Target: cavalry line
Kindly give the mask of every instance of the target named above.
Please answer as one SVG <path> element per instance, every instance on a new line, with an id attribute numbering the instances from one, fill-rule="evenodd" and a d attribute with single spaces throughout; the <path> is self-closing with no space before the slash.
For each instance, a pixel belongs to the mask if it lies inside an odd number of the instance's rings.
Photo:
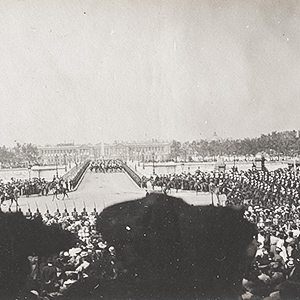
<path id="1" fill-rule="evenodd" d="M 76 191 L 68 192 L 69 200 L 66 196 L 64 200 L 56 200 L 51 193 L 47 196 L 39 196 L 35 195 L 27 198 L 22 196 L 18 201 L 22 211 L 25 213 L 29 206 L 32 212 L 36 211 L 37 206 L 43 215 L 46 211 L 47 206 L 51 214 L 53 213 L 58 209 L 62 212 L 66 207 L 69 213 L 74 209 L 74 204 L 78 212 L 81 212 L 85 206 L 87 211 L 89 212 L 93 210 L 95 205 L 98 212 L 102 212 L 103 208 L 119 202 L 136 199 L 145 196 L 145 191 L 136 186 L 126 173 L 95 173 L 88 170 Z M 3 207 L 3 211 L 7 211 L 10 202 L 6 200 L 6 206 Z M 13 204 L 12 211 L 15 211 L 15 204 Z M 62 199 L 61 193 L 58 198 Z"/>
<path id="2" fill-rule="evenodd" d="M 27 198 L 22 196 L 18 201 L 22 211 L 25 213 L 29 206 L 32 212 L 35 212 L 37 207 L 38 207 L 41 213 L 45 214 L 47 207 L 52 215 L 58 208 L 61 212 L 66 208 L 69 213 L 74 210 L 74 204 L 78 212 L 81 212 L 85 206 L 87 211 L 89 212 L 93 210 L 96 205 L 97 212 L 101 212 L 104 208 L 117 203 L 140 198 L 145 196 L 145 190 L 139 188 L 127 174 L 122 172 L 105 173 L 96 173 L 88 170 L 77 190 L 69 193 L 69 200 L 66 196 L 64 200 L 57 200 L 51 195 L 45 196 L 37 196 L 35 195 Z M 179 197 L 186 201 L 187 203 L 197 205 L 207 205 L 211 204 L 211 195 L 203 193 L 196 196 L 195 192 L 178 190 L 180 191 L 176 194 L 174 189 L 171 194 L 171 196 Z M 7 211 L 10 202 L 6 200 L 6 206 L 2 207 L 3 211 Z M 15 204 L 13 204 L 12 211 L 15 211 Z M 58 195 L 60 199 L 62 198 L 62 195 Z M 150 188 L 148 192 L 153 192 Z"/>

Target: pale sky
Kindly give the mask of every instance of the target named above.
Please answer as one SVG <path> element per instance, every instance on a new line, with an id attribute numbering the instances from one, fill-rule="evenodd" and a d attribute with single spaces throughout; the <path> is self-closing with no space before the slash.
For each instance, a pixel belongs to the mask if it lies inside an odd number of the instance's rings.
<path id="1" fill-rule="evenodd" d="M 203 0 L 33 0 L 0 0 L 0 117 L 1 123 L 0 144 L 13 145 L 14 140 L 42 145 L 65 142 L 86 143 L 99 143 L 102 138 L 101 127 L 105 141 L 124 140 L 142 140 L 154 138 L 168 140 L 177 139 L 183 141 L 210 137 L 215 130 L 219 136 L 236 138 L 253 137 L 273 131 L 300 129 L 300 2 L 287 0 L 253 0 L 249 1 L 235 0 L 221 1 Z"/>

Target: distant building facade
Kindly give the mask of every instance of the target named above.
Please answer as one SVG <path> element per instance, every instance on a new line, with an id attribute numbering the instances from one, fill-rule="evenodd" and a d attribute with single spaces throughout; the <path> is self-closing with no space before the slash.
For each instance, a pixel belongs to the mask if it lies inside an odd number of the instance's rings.
<path id="1" fill-rule="evenodd" d="M 160 142 L 156 140 L 150 140 L 152 141 L 140 142 L 116 142 L 112 144 L 100 143 L 93 146 L 89 144 L 79 145 L 72 143 L 59 144 L 55 146 L 51 146 L 39 147 L 41 165 L 52 165 L 56 164 L 61 165 L 65 165 L 71 163 L 78 163 L 87 159 L 99 159 L 103 158 L 108 159 L 121 159 L 126 161 L 129 160 L 144 162 L 148 162 L 153 160 L 158 161 L 164 161 L 170 159 L 171 147 L 171 142 Z"/>
<path id="2" fill-rule="evenodd" d="M 78 163 L 92 157 L 93 153 L 93 145 L 76 145 L 73 143 L 65 143 L 63 144 L 58 144 L 55 146 L 51 146 L 39 147 L 40 161 L 43 165 L 56 165 L 54 164 L 62 165 L 66 165 L 72 163 Z"/>
<path id="3" fill-rule="evenodd" d="M 132 143 L 124 142 L 116 142 L 113 144 L 104 144 L 104 158 L 116 159 L 129 160 L 145 162 L 154 160 L 157 161 L 164 161 L 170 159 L 171 147 L 171 142 L 160 142 L 156 140 L 150 140 L 152 141 L 140 142 L 130 142 Z M 102 144 L 101 143 L 94 146 L 95 158 L 101 158 L 101 148 Z"/>

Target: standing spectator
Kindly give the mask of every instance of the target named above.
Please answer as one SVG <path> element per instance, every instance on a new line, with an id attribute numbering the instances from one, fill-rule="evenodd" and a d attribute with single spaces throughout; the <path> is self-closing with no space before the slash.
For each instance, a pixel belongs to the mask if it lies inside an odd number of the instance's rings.
<path id="1" fill-rule="evenodd" d="M 47 265 L 45 265 L 42 269 L 41 273 L 42 289 L 47 291 L 48 293 L 54 291 L 55 289 L 55 284 L 57 280 L 57 272 L 56 268 L 53 264 L 53 261 L 50 257 L 47 261 Z"/>

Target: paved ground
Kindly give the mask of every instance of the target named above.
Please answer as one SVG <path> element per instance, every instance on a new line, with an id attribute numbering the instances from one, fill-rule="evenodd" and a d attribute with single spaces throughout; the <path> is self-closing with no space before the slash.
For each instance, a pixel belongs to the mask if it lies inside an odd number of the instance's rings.
<path id="1" fill-rule="evenodd" d="M 59 200 L 53 199 L 53 195 L 43 196 L 32 196 L 28 198 L 22 197 L 18 200 L 23 213 L 30 207 L 31 211 L 35 211 L 37 206 L 38 206 L 42 214 L 48 206 L 50 212 L 54 212 L 58 207 L 61 211 L 67 208 L 69 212 L 74 209 L 75 204 L 77 211 L 82 211 L 83 207 L 86 206 L 87 211 L 92 211 L 95 205 L 98 211 L 102 211 L 104 207 L 120 202 L 140 198 L 145 195 L 145 191 L 137 187 L 133 181 L 124 173 L 107 173 L 107 174 L 91 172 L 88 170 L 82 182 L 76 191 L 69 193 L 69 199 Z M 8 202 L 6 202 L 6 206 L 2 209 L 6 211 L 8 206 Z M 13 206 L 11 210 L 15 210 L 15 206 Z M 62 198 L 61 194 L 58 198 Z"/>
<path id="2" fill-rule="evenodd" d="M 69 193 L 69 199 L 65 197 L 65 200 L 53 200 L 53 195 L 45 196 L 32 196 L 28 198 L 22 197 L 18 200 L 23 213 L 30 207 L 31 211 L 35 211 L 37 206 L 43 214 L 48 207 L 49 211 L 53 213 L 58 207 L 61 212 L 66 208 L 70 211 L 74 209 L 75 204 L 77 211 L 82 211 L 84 205 L 89 213 L 96 206 L 98 212 L 101 212 L 104 208 L 113 204 L 129 200 L 137 199 L 145 196 L 145 191 L 137 186 L 126 173 L 95 173 L 88 170 L 77 191 Z M 188 203 L 196 205 L 207 205 L 211 203 L 211 195 L 203 193 L 196 196 L 195 192 L 185 191 L 180 191 L 176 194 L 173 190 L 171 196 L 179 197 L 184 199 Z M 2 208 L 5 212 L 8 208 L 8 202 L 6 202 L 6 206 Z M 13 206 L 11 210 L 15 211 L 15 206 Z M 213 202 L 217 202 L 215 198 Z"/>

